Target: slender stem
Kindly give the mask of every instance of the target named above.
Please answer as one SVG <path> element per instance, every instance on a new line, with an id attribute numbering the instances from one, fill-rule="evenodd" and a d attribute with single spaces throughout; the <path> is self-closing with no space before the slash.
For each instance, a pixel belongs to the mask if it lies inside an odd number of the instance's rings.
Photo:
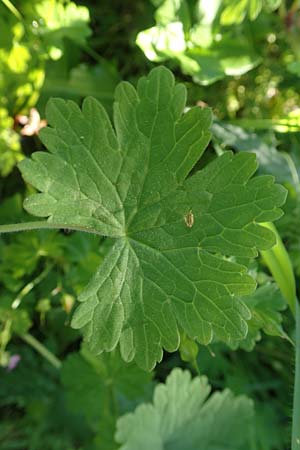
<path id="1" fill-rule="evenodd" d="M 22 231 L 27 231 L 39 229 L 68 229 L 74 231 L 78 231 L 102 235 L 99 231 L 95 230 L 95 229 L 82 226 L 75 225 L 59 224 L 51 223 L 47 221 L 34 221 L 32 222 L 26 222 L 15 224 L 0 225 L 0 233 L 8 233 Z"/>
<path id="2" fill-rule="evenodd" d="M 109 393 L 110 410 L 112 411 L 113 415 L 115 418 L 116 421 L 119 415 L 119 409 L 115 391 L 114 386 L 111 382 L 108 387 Z"/>
<path id="3" fill-rule="evenodd" d="M 276 238 L 276 244 L 270 249 L 261 251 L 262 258 L 272 274 L 280 289 L 283 296 L 287 302 L 295 318 L 296 316 L 296 286 L 293 268 L 290 258 L 279 234 L 273 223 L 261 223 L 261 225 L 266 227 L 274 233 Z"/>
<path id="4" fill-rule="evenodd" d="M 300 8 L 300 4 L 299 0 L 294 0 L 294 1 L 289 10 L 289 13 L 294 13 Z"/>
<path id="5" fill-rule="evenodd" d="M 292 445 L 291 450 L 300 450 L 300 309 L 299 300 L 297 299 L 295 278 L 292 265 L 288 254 L 274 225 L 269 223 L 262 224 L 272 230 L 275 234 L 277 242 L 270 250 L 261 251 L 263 258 L 270 270 L 289 306 L 295 318 L 296 326 L 295 353 L 295 376 L 294 387 L 293 410 L 292 437 Z"/>
<path id="6" fill-rule="evenodd" d="M 297 191 L 299 191 L 300 189 L 300 181 L 298 172 L 295 164 L 292 158 L 289 153 L 283 152 L 281 152 L 283 156 L 286 160 L 290 170 L 294 184 L 295 184 Z"/>
<path id="7" fill-rule="evenodd" d="M 94 61 L 103 66 L 112 76 L 116 76 L 116 72 L 113 67 L 113 66 L 110 65 L 107 60 L 97 53 L 90 45 L 86 43 L 87 44 L 81 45 L 82 50 L 87 53 L 90 57 L 94 59 Z"/>
<path id="8" fill-rule="evenodd" d="M 299 119 L 295 117 L 288 117 L 281 119 L 245 119 L 241 118 L 236 119 L 232 119 L 227 123 L 237 126 L 248 129 L 264 130 L 265 129 L 272 129 L 284 132 L 297 132 L 300 128 Z"/>
<path id="9" fill-rule="evenodd" d="M 292 450 L 300 450 L 300 309 L 299 300 L 296 303 L 296 349 L 295 372 L 294 397 L 293 400 L 293 412 L 292 435 Z"/>
<path id="10" fill-rule="evenodd" d="M 7 320 L 4 322 L 4 326 L 0 334 L 0 365 L 2 365 L 4 357 L 5 357 L 5 353 L 7 345 L 11 337 L 12 320 Z"/>
<path id="11" fill-rule="evenodd" d="M 2 0 L 2 2 L 10 11 L 18 20 L 23 21 L 22 15 L 20 13 L 10 0 Z"/>
<path id="12" fill-rule="evenodd" d="M 24 286 L 20 291 L 17 296 L 14 300 L 12 304 L 12 308 L 14 309 L 18 308 L 20 304 L 24 297 L 45 278 L 53 267 L 53 264 L 48 264 L 42 272 L 35 278 Z"/>
<path id="13" fill-rule="evenodd" d="M 62 364 L 60 360 L 41 343 L 35 337 L 28 333 L 27 333 L 23 335 L 20 335 L 21 339 L 22 339 L 33 348 L 49 362 L 57 369 L 60 369 Z"/>
<path id="14" fill-rule="evenodd" d="M 286 17 L 287 11 L 285 0 L 284 0 L 280 3 L 279 10 L 279 15 L 282 20 Z"/>

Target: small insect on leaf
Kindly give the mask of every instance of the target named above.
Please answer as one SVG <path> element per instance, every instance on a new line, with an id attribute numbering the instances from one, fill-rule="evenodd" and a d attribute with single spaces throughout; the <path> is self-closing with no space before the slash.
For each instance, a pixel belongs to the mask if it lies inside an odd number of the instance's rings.
<path id="1" fill-rule="evenodd" d="M 184 216 L 185 224 L 186 222 L 187 227 L 191 228 L 193 226 L 194 222 L 194 216 L 192 210 L 190 210 L 187 215 Z"/>

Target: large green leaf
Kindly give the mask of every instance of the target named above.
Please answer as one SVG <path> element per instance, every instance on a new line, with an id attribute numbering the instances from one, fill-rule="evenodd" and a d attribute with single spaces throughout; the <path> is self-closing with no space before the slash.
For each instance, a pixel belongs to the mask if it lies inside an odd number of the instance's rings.
<path id="1" fill-rule="evenodd" d="M 257 167 L 254 154 L 241 153 L 235 156 L 228 152 L 191 177 L 187 176 L 204 151 L 210 137 L 211 112 L 207 109 L 193 108 L 184 114 L 186 91 L 182 84 L 175 85 L 171 72 L 162 67 L 151 71 L 148 77 L 141 78 L 136 90 L 126 82 L 120 84 L 116 90 L 114 110 L 114 130 L 103 107 L 93 98 L 86 99 L 81 110 L 75 103 L 58 100 L 51 100 L 46 111 L 50 127 L 42 130 L 41 138 L 51 153 L 39 152 L 19 164 L 24 178 L 40 191 L 25 200 L 25 208 L 34 215 L 48 217 L 48 223 L 102 234 L 116 239 L 115 243 L 96 274 L 79 298 L 82 303 L 74 315 L 73 324 L 75 328 L 84 328 L 85 337 L 93 352 L 111 351 L 120 342 L 121 354 L 126 361 L 136 360 L 141 367 L 151 369 L 162 357 L 162 347 L 173 352 L 179 345 L 179 324 L 189 336 L 207 345 L 214 336 L 230 344 L 246 337 L 249 309 L 237 297 L 247 295 L 255 289 L 255 282 L 247 273 L 246 267 L 230 261 L 227 256 L 255 257 L 258 249 L 270 248 L 275 242 L 273 233 L 258 223 L 277 219 L 281 214 L 279 207 L 285 200 L 285 189 L 275 184 L 272 176 L 263 176 L 250 179 Z"/>
<path id="2" fill-rule="evenodd" d="M 144 404 L 138 407 L 135 412 L 124 416 L 118 422 L 116 438 L 122 445 L 120 450 L 165 450 L 169 449 L 176 450 L 218 450 L 222 449 L 235 450 L 246 448 L 245 444 L 249 443 L 249 426 L 252 420 L 253 410 L 252 401 L 243 396 L 236 397 L 228 390 L 217 392 L 208 398 L 210 390 L 206 377 L 198 377 L 191 380 L 190 372 L 174 369 L 165 384 L 158 385 L 155 390 L 153 404 Z"/>

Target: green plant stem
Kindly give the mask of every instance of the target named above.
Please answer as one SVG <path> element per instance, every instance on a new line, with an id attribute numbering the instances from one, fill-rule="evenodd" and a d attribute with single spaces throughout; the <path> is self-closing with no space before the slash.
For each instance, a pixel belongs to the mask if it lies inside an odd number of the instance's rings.
<path id="1" fill-rule="evenodd" d="M 27 231 L 39 229 L 68 229 L 74 231 L 78 231 L 102 235 L 100 232 L 92 228 L 74 225 L 59 224 L 51 223 L 47 221 L 34 221 L 32 222 L 25 222 L 16 224 L 0 225 L 0 233 L 7 233 L 23 231 Z"/>
<path id="2" fill-rule="evenodd" d="M 292 434 L 292 450 L 300 450 L 300 307 L 298 299 L 296 305 L 296 345 L 295 374 L 294 394 L 293 401 L 293 411 Z"/>
<path id="3" fill-rule="evenodd" d="M 2 360 L 6 350 L 7 345 L 11 337 L 12 320 L 7 320 L 4 322 L 4 326 L 0 334 L 0 365 L 2 365 Z"/>
<path id="4" fill-rule="evenodd" d="M 114 387 L 112 383 L 110 383 L 108 387 L 109 395 L 109 399 L 111 410 L 115 419 L 116 421 L 119 415 L 119 409 L 115 391 Z"/>
<path id="5" fill-rule="evenodd" d="M 17 309 L 19 306 L 24 297 L 45 278 L 53 267 L 53 264 L 48 264 L 42 272 L 35 278 L 24 286 L 18 294 L 14 301 L 13 300 L 12 307 L 13 309 Z"/>
<path id="6" fill-rule="evenodd" d="M 286 160 L 290 170 L 294 184 L 298 193 L 300 190 L 300 181 L 297 169 L 295 163 L 289 153 L 285 152 L 281 152 L 283 156 Z"/>
<path id="7" fill-rule="evenodd" d="M 23 21 L 22 15 L 20 13 L 10 0 L 2 0 L 2 2 L 10 11 L 18 20 Z"/>
<path id="8" fill-rule="evenodd" d="M 296 326 L 295 353 L 295 379 L 294 384 L 293 407 L 292 438 L 292 450 L 300 450 L 300 306 L 296 294 L 296 284 L 292 265 L 288 254 L 278 232 L 273 224 L 267 223 L 262 224 L 272 230 L 275 234 L 277 243 L 269 250 L 265 251 L 261 251 L 262 256 L 266 264 L 269 268 L 282 293 L 286 300 L 295 318 Z"/>
<path id="9" fill-rule="evenodd" d="M 248 129 L 257 130 L 263 130 L 268 129 L 285 132 L 289 131 L 290 132 L 299 132 L 300 128 L 299 118 L 288 117 L 284 119 L 242 119 L 244 118 L 238 119 L 232 119 L 227 123 L 237 126 Z M 285 127 L 285 129 L 282 128 Z"/>
<path id="10" fill-rule="evenodd" d="M 35 337 L 28 333 L 27 333 L 23 335 L 20 335 L 21 339 L 23 340 L 33 348 L 49 362 L 57 369 L 60 369 L 62 364 L 60 360 L 42 344 L 38 341 Z"/>
<path id="11" fill-rule="evenodd" d="M 297 12 L 297 11 L 300 7 L 300 1 L 298 0 L 294 0 L 294 1 L 291 6 L 289 10 L 289 13 L 293 13 Z"/>
<path id="12" fill-rule="evenodd" d="M 280 3 L 279 10 L 279 16 L 283 21 L 285 18 L 287 13 L 287 9 L 285 0 L 284 0 Z"/>
<path id="13" fill-rule="evenodd" d="M 294 316 L 296 316 L 296 286 L 292 263 L 279 234 L 273 223 L 262 223 L 262 225 L 271 230 L 276 235 L 276 244 L 271 249 L 267 250 L 261 251 L 262 258 L 272 274 L 289 306 Z"/>

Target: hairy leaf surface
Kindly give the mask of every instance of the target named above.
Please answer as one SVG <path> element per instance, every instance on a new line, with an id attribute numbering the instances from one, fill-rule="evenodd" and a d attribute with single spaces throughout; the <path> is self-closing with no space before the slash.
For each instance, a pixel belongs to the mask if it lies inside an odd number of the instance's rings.
<path id="1" fill-rule="evenodd" d="M 279 207 L 285 200 L 285 191 L 270 175 L 251 178 L 257 167 L 255 155 L 226 153 L 192 176 L 188 175 L 205 150 L 210 138 L 211 113 L 208 109 L 192 108 L 184 114 L 186 91 L 183 85 L 175 83 L 171 72 L 162 66 L 140 79 L 136 91 L 130 83 L 123 82 L 116 88 L 113 127 L 102 105 L 92 98 L 86 98 L 81 109 L 74 103 L 54 99 L 48 104 L 47 115 L 50 127 L 41 130 L 41 137 L 49 152 L 38 152 L 20 164 L 24 178 L 40 191 L 25 200 L 25 208 L 32 214 L 48 218 L 49 223 L 61 224 L 65 228 L 69 226 L 115 238 L 115 243 L 94 277 L 78 299 L 83 303 L 74 314 L 73 327 L 83 329 L 92 352 L 110 351 L 120 344 L 121 353 L 126 362 L 134 359 L 142 368 L 151 369 L 162 357 L 162 348 L 173 351 L 179 346 L 178 324 L 191 337 L 206 345 L 214 336 L 230 344 L 244 338 L 247 332 L 248 309 L 238 297 L 250 294 L 255 288 L 255 282 L 246 272 L 246 267 L 230 261 L 229 256 L 254 257 L 258 250 L 270 248 L 274 243 L 273 233 L 258 223 L 277 219 L 281 214 Z"/>
<path id="2" fill-rule="evenodd" d="M 153 404 L 144 404 L 138 407 L 134 413 L 129 413 L 118 420 L 116 439 L 122 444 L 121 450 L 131 450 L 148 449 L 165 450 L 169 449 L 176 450 L 198 450 L 202 448 L 206 450 L 218 450 L 223 449 L 234 450 L 243 449 L 249 438 L 249 425 L 252 419 L 253 411 L 253 405 L 251 400 L 244 396 L 236 397 L 228 390 L 217 392 L 208 398 L 210 390 L 206 377 L 197 377 L 192 380 L 189 372 L 178 369 L 174 369 L 165 384 L 161 384 L 156 387 L 154 394 Z"/>

